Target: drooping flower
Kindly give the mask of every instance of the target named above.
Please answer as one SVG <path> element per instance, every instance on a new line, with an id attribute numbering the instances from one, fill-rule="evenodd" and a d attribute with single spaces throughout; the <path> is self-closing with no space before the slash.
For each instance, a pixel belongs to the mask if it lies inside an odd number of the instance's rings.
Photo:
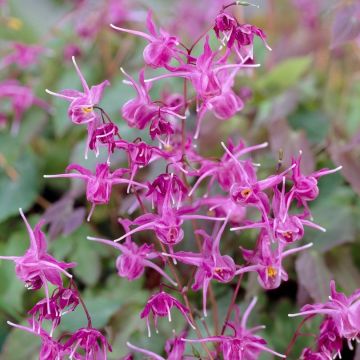
<path id="1" fill-rule="evenodd" d="M 19 209 L 20 214 L 24 221 L 30 238 L 30 246 L 23 256 L 0 256 L 1 259 L 14 261 L 16 274 L 19 279 L 25 283 L 25 285 L 28 289 L 35 290 L 39 289 L 44 286 L 47 301 L 48 311 L 50 313 L 50 298 L 47 281 L 59 287 L 62 287 L 62 282 L 61 273 L 70 278 L 73 276 L 65 270 L 75 266 L 75 263 L 70 263 L 60 262 L 47 253 L 47 244 L 45 236 L 41 229 L 44 222 L 40 221 L 33 230 L 30 226 L 26 218 L 21 209 Z"/>
<path id="2" fill-rule="evenodd" d="M 181 204 L 188 192 L 186 187 L 181 179 L 176 175 L 172 173 L 165 173 L 159 175 L 153 182 L 148 184 L 148 192 L 146 196 L 151 197 L 152 205 L 156 204 L 156 208 L 160 209 L 164 206 L 164 202 L 169 201 L 169 197 L 173 205 L 179 208 Z"/>
<path id="3" fill-rule="evenodd" d="M 139 129 L 143 129 L 150 124 L 150 134 L 153 140 L 158 135 L 168 135 L 173 133 L 174 129 L 174 125 L 170 119 L 185 119 L 185 116 L 179 113 L 179 105 L 177 104 L 170 106 L 158 101 L 156 102 L 152 101 L 149 92 L 151 87 L 151 83 L 145 83 L 144 74 L 144 68 L 139 73 L 139 84 L 128 74 L 121 68 L 122 71 L 128 79 L 126 83 L 132 86 L 136 92 L 136 97 L 128 101 L 123 105 L 121 110 L 123 118 L 127 121 L 128 125 Z"/>
<path id="4" fill-rule="evenodd" d="M 39 354 L 39 360 L 62 360 L 67 358 L 71 355 L 70 353 L 70 349 L 63 345 L 58 341 L 54 340 L 50 335 L 43 330 L 38 332 L 31 328 L 26 327 L 22 325 L 12 323 L 11 321 L 6 322 L 11 326 L 20 330 L 25 331 L 40 337 L 41 341 L 41 346 Z"/>
<path id="5" fill-rule="evenodd" d="M 165 346 L 165 351 L 167 355 L 166 360 L 176 360 L 187 359 L 183 357 L 185 350 L 185 342 L 181 339 L 186 336 L 186 332 L 184 330 L 182 333 L 174 337 L 167 340 Z M 127 346 L 134 351 L 141 353 L 155 360 L 165 360 L 163 357 L 153 352 L 139 347 L 134 345 L 127 341 Z"/>
<path id="6" fill-rule="evenodd" d="M 51 322 L 50 336 L 52 336 L 54 329 L 59 325 L 61 321 L 61 317 L 66 313 L 74 311 L 79 303 L 79 299 L 77 291 L 73 289 L 69 288 L 57 288 L 52 295 L 49 300 L 45 299 L 39 301 L 39 302 L 27 313 L 33 317 L 29 321 L 32 326 L 33 330 L 39 333 L 41 331 L 44 320 L 47 320 Z"/>
<path id="7" fill-rule="evenodd" d="M 91 237 L 87 237 L 88 240 L 100 242 L 113 247 L 121 251 L 122 255 L 119 255 L 116 261 L 116 266 L 119 276 L 127 278 L 130 281 L 140 278 L 144 273 L 145 267 L 149 267 L 153 269 L 175 286 L 178 284 L 172 280 L 161 268 L 150 260 L 160 257 L 160 253 L 156 252 L 153 245 L 143 244 L 139 246 L 134 242 L 132 241 L 130 236 L 127 236 L 125 242 L 121 244 L 109 240 Z M 121 220 L 120 222 L 123 226 L 126 232 L 130 232 L 129 223 L 131 221 L 125 220 Z"/>
<path id="8" fill-rule="evenodd" d="M 274 249 L 268 235 L 261 231 L 255 250 L 242 249 L 243 256 L 247 263 L 248 264 L 236 271 L 236 274 L 240 274 L 248 272 L 257 272 L 259 284 L 265 289 L 274 289 L 280 286 L 281 281 L 288 281 L 288 275 L 282 266 L 282 262 L 285 257 L 308 248 L 314 245 L 311 243 L 284 251 L 281 243 Z"/>
<path id="9" fill-rule="evenodd" d="M 207 302 L 207 292 L 211 280 L 215 280 L 222 283 L 228 283 L 233 279 L 236 273 L 236 266 L 232 257 L 220 254 L 220 240 L 226 226 L 228 220 L 228 216 L 214 238 L 214 239 L 208 235 L 204 230 L 197 230 L 196 233 L 204 238 L 202 252 L 198 254 L 191 252 L 180 251 L 174 254 L 164 254 L 183 263 L 193 265 L 197 267 L 195 275 L 194 283 L 191 288 L 196 291 L 202 288 L 203 294 L 203 310 L 204 316 L 207 316 L 206 306 Z"/>
<path id="10" fill-rule="evenodd" d="M 110 199 L 112 186 L 118 184 L 124 184 L 135 185 L 147 189 L 147 186 L 132 180 L 124 179 L 123 175 L 127 173 L 129 169 L 118 169 L 111 173 L 108 163 L 101 163 L 97 164 L 95 174 L 94 174 L 89 170 L 77 164 L 70 164 L 66 169 L 67 172 L 74 170 L 78 171 L 78 173 L 69 173 L 53 175 L 44 175 L 45 178 L 77 178 L 85 180 L 86 184 L 86 196 L 88 201 L 92 203 L 92 206 L 88 217 L 89 222 L 96 205 L 101 204 L 107 204 Z"/>
<path id="11" fill-rule="evenodd" d="M 205 178 L 210 177 L 210 180 L 208 188 L 211 188 L 215 180 L 223 191 L 229 192 L 233 184 L 241 182 L 243 178 L 242 173 L 239 172 L 236 165 L 238 158 L 253 151 L 262 149 L 268 146 L 267 142 L 253 146 L 248 147 L 242 142 L 235 146 L 230 139 L 227 146 L 228 152 L 226 151 L 219 161 L 215 161 L 206 159 L 201 161 L 201 165 L 199 170 L 189 173 L 194 176 L 199 176 L 193 187 L 189 193 L 190 197 Z"/>
<path id="12" fill-rule="evenodd" d="M 71 358 L 87 360 L 107 360 L 107 351 L 112 351 L 111 347 L 106 339 L 99 330 L 92 328 L 81 328 L 74 333 L 67 341 L 64 346 L 71 350 L 70 357 Z M 85 355 L 80 355 L 85 352 Z"/>
<path id="13" fill-rule="evenodd" d="M 246 310 L 241 320 L 239 318 L 239 314 L 235 322 L 231 322 L 227 323 L 227 327 L 231 328 L 235 334 L 229 335 L 213 336 L 205 338 L 195 339 L 183 339 L 184 342 L 195 343 L 215 342 L 220 344 L 220 348 L 224 360 L 257 360 L 261 352 L 267 352 L 281 358 L 286 358 L 286 356 L 276 352 L 267 347 L 265 339 L 253 334 L 258 330 L 264 328 L 264 326 L 258 326 L 251 329 L 247 329 L 246 326 L 247 319 L 257 300 L 255 297 Z"/>
<path id="14" fill-rule="evenodd" d="M 170 70 L 172 69 L 170 63 L 173 58 L 181 62 L 182 61 L 179 55 L 184 53 L 177 48 L 179 41 L 175 36 L 172 36 L 162 29 L 159 29 L 159 33 L 156 29 L 152 16 L 152 12 L 149 10 L 146 21 L 146 24 L 149 34 L 139 31 L 129 29 L 121 28 L 111 24 L 111 27 L 116 30 L 126 32 L 146 39 L 150 43 L 144 48 L 143 56 L 146 64 L 154 68 L 164 67 Z"/>
<path id="15" fill-rule="evenodd" d="M 94 108 L 100 101 L 104 88 L 110 84 L 108 80 L 103 81 L 100 85 L 95 85 L 90 88 L 89 87 L 76 62 L 74 57 L 72 57 L 73 63 L 80 80 L 83 87 L 83 92 L 75 90 L 69 89 L 62 90 L 59 94 L 46 89 L 46 92 L 50 94 L 64 99 L 70 102 L 68 110 L 68 115 L 71 120 L 74 124 L 88 124 L 96 119 L 96 114 Z"/>
<path id="16" fill-rule="evenodd" d="M 302 308 L 300 313 L 293 314 L 289 314 L 290 317 L 299 316 L 321 315 L 325 315 L 333 321 L 335 329 L 336 329 L 340 336 L 350 341 L 359 337 L 360 333 L 360 290 L 358 290 L 348 297 L 344 294 L 336 291 L 335 283 L 332 279 L 330 283 L 330 290 L 331 294 L 328 301 L 324 303 L 320 303 L 312 305 L 306 305 Z"/>
<path id="17" fill-rule="evenodd" d="M 187 321 L 191 327 L 195 328 L 188 317 L 189 309 L 179 302 L 177 299 L 163 291 L 161 291 L 158 293 L 153 295 L 148 299 L 147 303 L 144 308 L 140 315 L 141 319 L 146 318 L 146 320 L 148 331 L 148 336 L 151 337 L 150 320 L 150 315 L 152 315 L 156 332 L 158 333 L 157 323 L 158 321 L 158 317 L 168 317 L 169 322 L 171 322 L 171 309 L 174 307 L 178 309 Z"/>
<path id="18" fill-rule="evenodd" d="M 327 230 L 324 228 L 306 219 L 306 214 L 293 215 L 289 214 L 289 210 L 293 197 L 291 193 L 285 195 L 285 177 L 283 177 L 283 182 L 281 192 L 276 185 L 273 189 L 274 193 L 272 204 L 273 219 L 266 215 L 266 221 L 254 222 L 247 222 L 242 226 L 230 228 L 233 231 L 254 228 L 261 228 L 265 229 L 270 225 L 273 237 L 281 242 L 285 244 L 297 241 L 303 238 L 304 232 L 304 226 L 308 226 L 324 232 Z"/>
<path id="19" fill-rule="evenodd" d="M 294 198 L 298 201 L 300 205 L 305 207 L 306 210 L 310 213 L 307 202 L 315 200 L 319 196 L 318 179 L 323 176 L 334 173 L 342 169 L 342 165 L 334 169 L 323 169 L 315 172 L 309 175 L 304 175 L 301 170 L 301 165 L 302 151 L 297 158 L 292 158 L 292 164 L 296 165 L 293 169 L 291 178 L 293 182 L 293 187 L 290 192 Z"/>

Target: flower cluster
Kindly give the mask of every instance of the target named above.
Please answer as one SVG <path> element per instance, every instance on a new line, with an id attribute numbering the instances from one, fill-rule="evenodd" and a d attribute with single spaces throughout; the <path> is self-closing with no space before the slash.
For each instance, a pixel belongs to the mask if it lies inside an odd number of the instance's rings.
<path id="1" fill-rule="evenodd" d="M 122 9 L 119 1 L 108 1 L 108 7 L 101 17 L 97 15 L 94 27 L 90 29 L 79 23 L 78 30 L 83 37 L 92 37 L 104 20 L 113 22 L 112 29 L 140 37 L 147 42 L 143 52 L 145 66 L 135 79 L 123 69 L 124 83 L 133 88 L 136 94 L 119 109 L 128 126 L 144 132 L 143 138 L 126 139 L 120 134 L 119 128 L 101 106 L 102 96 L 111 83 L 107 80 L 89 87 L 73 55 L 72 60 L 83 90 L 67 89 L 47 93 L 68 102 L 68 117 L 72 123 L 86 128 L 85 159 L 92 151 L 96 158 L 105 151 L 107 161 L 98 162 L 94 171 L 75 163 L 70 164 L 63 174 L 44 175 L 48 178 L 78 178 L 85 183 L 87 200 L 91 205 L 87 220 L 91 221 L 96 206 L 109 204 L 113 186 L 125 184 L 124 195 L 128 200 L 123 207 L 130 217 L 117 220 L 125 231 L 113 240 L 90 236 L 88 240 L 111 246 L 120 252 L 115 262 L 116 274 L 130 281 L 140 278 L 148 267 L 154 270 L 171 285 L 161 283 L 160 290 L 149 298 L 139 316 L 146 321 L 149 338 L 151 334 L 151 318 L 158 333 L 158 319 L 165 317 L 171 322 L 174 307 L 183 315 L 185 327 L 182 332 L 167 340 L 165 350 L 168 359 L 183 359 L 187 343 L 201 344 L 210 359 L 258 359 L 263 351 L 282 358 L 286 356 L 268 348 L 266 341 L 256 333 L 262 326 L 247 328 L 247 319 L 256 302 L 255 298 L 241 317 L 239 311 L 232 302 L 222 332 L 203 337 L 197 322 L 199 312 L 187 297 L 190 290 L 184 284 L 192 284 L 192 291 L 202 291 L 202 321 L 207 322 L 209 296 L 213 282 L 228 284 L 250 272 L 255 272 L 260 286 L 266 290 L 277 288 L 289 278 L 282 260 L 313 245 L 302 243 L 306 227 L 326 231 L 313 221 L 309 204 L 319 196 L 318 179 L 341 169 L 323 169 L 310 174 L 302 173 L 302 154 L 293 157 L 291 165 L 264 178 L 257 174 L 258 165 L 250 155 L 267 147 L 267 143 L 248 146 L 240 139 L 229 139 L 221 144 L 222 157 L 216 159 L 204 156 L 197 145 L 197 139 L 202 137 L 201 124 L 209 112 L 219 121 L 227 121 L 244 108 L 246 99 L 234 86 L 238 73 L 249 73 L 259 66 L 254 59 L 254 41 L 257 36 L 269 50 L 265 33 L 254 25 L 240 23 L 228 10 L 239 1 L 224 7 L 215 18 L 212 29 L 187 48 L 178 36 L 156 26 L 151 11 L 147 15 L 145 32 L 119 27 L 131 14 Z M 64 314 L 72 312 L 80 304 L 87 310 L 67 270 L 76 264 L 59 262 L 47 253 L 46 239 L 38 224 L 33 231 L 21 211 L 30 236 L 30 247 L 23 257 L 4 256 L 0 258 L 15 261 L 17 277 L 31 290 L 44 289 L 46 297 L 29 310 L 29 327 L 9 323 L 40 337 L 42 342 L 40 359 L 106 359 L 110 346 L 100 331 L 92 327 L 90 317 L 88 326 L 66 337 L 54 338 L 54 333 Z M 301 315 L 312 316 L 318 313 L 326 315 L 319 334 L 317 353 L 327 359 L 341 351 L 342 337 L 351 340 L 359 335 L 359 293 L 349 298 L 336 292 L 332 283 L 332 294 L 329 303 L 303 307 Z M 237 235 L 248 229 L 257 229 L 257 239 L 252 249 L 245 249 L 238 240 L 243 259 L 241 263 L 225 248 L 227 232 L 232 231 Z M 16 47 L 16 53 L 4 59 L 4 64 L 15 63 L 23 67 L 31 64 L 41 49 Z M 153 83 L 174 77 L 183 82 L 184 94 L 164 90 L 158 99 L 154 100 L 151 91 Z M 13 100 L 15 112 L 19 114 L 32 104 L 47 108 L 38 98 L 25 94 L 19 101 Z M 164 359 L 160 355 L 128 343 L 130 349 L 156 359 Z M 19 84 L 0 84 L 0 96 L 12 97 L 11 88 Z M 126 167 L 118 168 L 114 153 L 126 155 Z M 320 359 L 310 348 L 303 351 L 303 359 Z M 144 181 L 144 170 L 152 167 L 157 173 Z M 193 226 L 193 237 L 185 236 L 185 224 Z M 146 74 L 154 69 L 160 69 L 164 73 L 151 77 Z M 137 237 L 145 231 L 150 241 L 140 242 Z M 170 288 L 182 297 L 181 301 L 163 289 Z M 64 288 L 62 274 L 70 279 L 69 286 Z M 217 41 L 217 49 L 211 47 L 210 35 Z M 194 55 L 193 49 L 200 44 L 199 56 Z M 56 288 L 51 295 L 48 283 L 54 284 Z M 79 12 L 83 5 L 81 0 L 75 9 Z M 42 325 L 50 321 L 50 332 Z M 209 351 L 208 343 L 219 344 Z M 190 328 L 196 331 L 196 338 L 190 334 Z M 234 309 L 234 321 L 229 320 Z M 152 142 L 145 142 L 148 134 Z M 185 242 L 187 251 L 181 249 Z"/>
<path id="2" fill-rule="evenodd" d="M 47 253 L 47 243 L 45 235 L 41 230 L 43 222 L 38 223 L 33 230 L 20 208 L 20 213 L 25 223 L 30 239 L 30 246 L 23 256 L 0 256 L 0 259 L 14 261 L 17 278 L 24 282 L 27 289 L 34 290 L 44 288 L 45 298 L 34 305 L 28 313 L 28 327 L 10 322 L 7 323 L 14 327 L 29 332 L 41 338 L 41 347 L 39 355 L 40 360 L 64 359 L 67 357 L 71 359 L 87 359 L 106 358 L 107 351 L 111 349 L 105 337 L 96 329 L 92 328 L 90 317 L 87 328 L 81 328 L 72 334 L 68 335 L 66 342 L 63 337 L 56 339 L 53 333 L 59 325 L 63 316 L 74 311 L 81 301 L 87 316 L 88 314 L 70 273 L 66 270 L 73 267 L 77 264 L 60 262 Z M 62 278 L 62 274 L 70 279 L 69 287 L 65 287 Z M 50 294 L 49 284 L 55 285 L 55 290 Z"/>
<path id="3" fill-rule="evenodd" d="M 304 349 L 302 356 L 304 360 L 328 359 L 337 357 L 341 358 L 341 352 L 343 345 L 343 339 L 347 340 L 349 348 L 354 349 L 351 343 L 353 340 L 360 341 L 360 290 L 355 291 L 352 295 L 348 297 L 344 294 L 336 291 L 335 282 L 331 280 L 330 287 L 330 292 L 329 301 L 323 304 L 305 305 L 298 314 L 288 314 L 292 317 L 297 316 L 304 316 L 310 318 L 316 315 L 324 315 L 324 319 L 320 326 L 320 331 L 317 340 L 316 352 L 309 349 Z"/>

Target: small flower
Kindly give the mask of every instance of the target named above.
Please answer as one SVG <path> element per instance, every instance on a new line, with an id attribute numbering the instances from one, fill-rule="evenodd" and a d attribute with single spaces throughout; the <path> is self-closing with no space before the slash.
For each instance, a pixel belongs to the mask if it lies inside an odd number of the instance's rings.
<path id="1" fill-rule="evenodd" d="M 255 250 L 247 250 L 242 248 L 243 256 L 248 265 L 245 266 L 236 271 L 236 275 L 247 272 L 257 272 L 259 284 L 265 289 L 274 289 L 280 286 L 281 281 L 288 281 L 288 275 L 282 266 L 282 260 L 286 257 L 297 252 L 304 250 L 312 246 L 312 242 L 303 246 L 283 251 L 283 244 L 278 244 L 277 248 L 273 249 L 272 243 L 267 235 L 261 232 Z"/>
<path id="2" fill-rule="evenodd" d="M 50 314 L 50 299 L 47 281 L 59 287 L 62 287 L 62 282 L 61 273 L 70 278 L 73 276 L 67 272 L 66 269 L 74 267 L 75 263 L 66 263 L 58 261 L 47 253 L 47 245 L 45 236 L 41 229 L 43 221 L 38 223 L 33 230 L 30 226 L 26 218 L 21 209 L 19 209 L 21 215 L 25 223 L 30 239 L 30 247 L 23 256 L 0 256 L 1 259 L 14 261 L 16 274 L 19 279 L 23 281 L 28 289 L 36 290 L 44 286 L 47 301 L 48 311 Z"/>
<path id="3" fill-rule="evenodd" d="M 151 313 L 152 315 L 156 331 L 158 334 L 157 322 L 159 317 L 168 317 L 170 323 L 171 321 L 171 309 L 174 307 L 178 309 L 186 319 L 190 326 L 194 328 L 188 316 L 189 312 L 190 312 L 188 308 L 181 304 L 177 299 L 163 291 L 158 293 L 151 296 L 148 300 L 146 305 L 140 315 L 141 319 L 146 318 L 147 325 L 148 331 L 148 336 L 151 336 L 150 324 L 149 319 Z"/>
<path id="4" fill-rule="evenodd" d="M 335 282 L 331 280 L 330 287 L 331 295 L 326 303 L 320 304 L 322 303 L 311 305 L 306 305 L 302 308 L 300 313 L 293 314 L 289 314 L 290 317 L 299 316 L 325 315 L 329 318 L 332 319 L 336 329 L 341 337 L 348 339 L 350 345 L 351 340 L 359 338 L 360 332 L 360 290 L 358 290 L 348 297 L 344 294 L 336 291 Z"/>
<path id="5" fill-rule="evenodd" d="M 207 292 L 211 280 L 215 280 L 222 283 L 228 283 L 233 279 L 236 273 L 236 267 L 233 259 L 229 256 L 220 254 L 220 250 L 219 246 L 221 237 L 228 221 L 229 214 L 213 240 L 204 230 L 198 230 L 195 232 L 204 238 L 202 252 L 198 254 L 191 252 L 187 252 L 181 251 L 174 254 L 163 254 L 186 264 L 195 265 L 197 268 L 195 275 L 194 283 L 191 288 L 196 291 L 202 288 L 203 292 L 203 311 L 205 318 L 207 314 L 206 306 L 207 302 Z"/>
<path id="6" fill-rule="evenodd" d="M 46 102 L 39 98 L 35 96 L 31 88 L 20 84 L 17 80 L 7 80 L 0 83 L 0 98 L 6 98 L 10 99 L 13 115 L 13 121 L 11 131 L 14 135 L 18 133 L 20 126 L 21 121 L 24 113 L 34 105 L 39 107 L 46 111 L 50 111 L 50 106 Z"/>
<path id="7" fill-rule="evenodd" d="M 41 346 L 39 356 L 39 360 L 61 360 L 69 358 L 70 353 L 70 349 L 63 345 L 58 341 L 55 340 L 44 331 L 42 330 L 37 332 L 30 328 L 21 325 L 15 324 L 9 321 L 7 323 L 15 328 L 25 331 L 40 337 L 41 341 Z"/>
<path id="8" fill-rule="evenodd" d="M 67 167 L 66 171 L 76 170 L 79 173 L 69 173 L 53 175 L 44 175 L 45 178 L 79 178 L 85 180 L 86 184 L 86 196 L 88 201 L 93 204 L 87 219 L 89 222 L 96 205 L 101 204 L 107 204 L 110 199 L 112 186 L 116 184 L 124 184 L 135 185 L 146 189 L 148 188 L 144 185 L 135 181 L 121 178 L 123 175 L 128 172 L 128 169 L 118 169 L 111 173 L 108 163 L 97 164 L 95 174 L 94 174 L 89 170 L 77 164 L 72 164 Z"/>
<path id="9" fill-rule="evenodd" d="M 105 360 L 107 359 L 107 351 L 112 351 L 111 347 L 105 337 L 97 329 L 89 328 L 81 328 L 75 332 L 65 344 L 64 347 L 70 349 L 70 359 L 75 358 L 75 359 L 94 360 L 98 359 Z M 85 353 L 86 356 L 80 357 L 82 353 Z"/>
<path id="10" fill-rule="evenodd" d="M 307 202 L 315 200 L 319 194 L 319 190 L 317 184 L 320 177 L 330 174 L 334 173 L 342 169 L 342 165 L 334 169 L 323 169 L 315 172 L 309 175 L 304 175 L 301 170 L 301 165 L 302 151 L 297 158 L 293 158 L 292 163 L 295 166 L 292 171 L 293 188 L 291 189 L 292 195 L 299 203 L 302 206 L 310 213 Z"/>
<path id="11" fill-rule="evenodd" d="M 144 59 L 146 64 L 154 68 L 164 67 L 170 70 L 172 68 L 170 65 L 171 60 L 174 58 L 182 62 L 180 57 L 181 51 L 177 49 L 177 45 L 179 44 L 178 39 L 174 36 L 172 36 L 163 30 L 161 29 L 157 32 L 152 16 L 152 12 L 149 10 L 146 21 L 147 28 L 150 34 L 134 30 L 127 29 L 118 27 L 113 25 L 109 25 L 116 30 L 126 32 L 138 36 L 142 37 L 149 41 L 149 43 L 145 48 L 143 54 Z"/>
<path id="12" fill-rule="evenodd" d="M 52 326 L 51 327 L 50 336 L 52 336 L 54 329 L 59 325 L 61 321 L 61 317 L 66 313 L 74 311 L 79 303 L 79 299 L 77 291 L 73 289 L 67 288 L 57 288 L 52 295 L 49 300 L 45 299 L 38 302 L 38 303 L 27 313 L 33 317 L 29 321 L 35 331 L 40 332 L 42 327 L 43 320 L 49 320 Z"/>
<path id="13" fill-rule="evenodd" d="M 93 86 L 90 89 L 76 62 L 74 57 L 72 57 L 73 63 L 80 79 L 83 87 L 83 92 L 78 91 L 69 89 L 63 90 L 59 93 L 56 93 L 46 89 L 46 92 L 50 94 L 64 99 L 70 102 L 68 113 L 69 117 L 74 124 L 86 124 L 94 121 L 97 117 L 95 113 L 94 108 L 100 101 L 104 88 L 110 84 L 108 80 L 103 81 L 101 84 Z"/>
<path id="14" fill-rule="evenodd" d="M 241 321 L 238 317 L 235 323 L 227 323 L 227 326 L 233 330 L 234 334 L 230 336 L 230 335 L 213 336 L 205 338 L 195 339 L 181 339 L 185 342 L 195 343 L 212 342 L 220 342 L 220 347 L 224 360 L 255 360 L 259 358 L 259 354 L 264 351 L 282 358 L 286 358 L 286 356 L 272 350 L 266 346 L 266 341 L 260 337 L 253 334 L 258 330 L 264 328 L 264 326 L 258 326 L 251 329 L 247 329 L 246 326 L 247 319 L 257 300 L 258 299 L 254 298 L 245 312 Z"/>
<path id="15" fill-rule="evenodd" d="M 167 355 L 166 360 L 176 360 L 184 359 L 183 357 L 185 350 L 185 344 L 182 340 L 183 337 L 186 336 L 186 332 L 183 331 L 180 335 L 167 340 L 165 346 L 165 351 Z M 163 357 L 151 351 L 135 346 L 129 342 L 126 342 L 127 346 L 134 351 L 141 353 L 147 356 L 152 359 L 157 360 L 165 360 Z"/>
<path id="16" fill-rule="evenodd" d="M 2 61 L 0 63 L 0 69 L 11 64 L 17 64 L 20 68 L 24 69 L 36 63 L 41 53 L 43 53 L 45 49 L 39 45 L 30 45 L 16 42 L 12 43 L 13 52 L 3 57 Z"/>
<path id="17" fill-rule="evenodd" d="M 139 246 L 131 240 L 131 236 L 127 236 L 124 244 L 120 244 L 109 240 L 91 237 L 87 237 L 88 240 L 100 242 L 113 247 L 121 251 L 122 254 L 118 256 L 116 263 L 116 267 L 118 271 L 118 276 L 127 278 L 130 281 L 140 278 L 143 274 L 146 266 L 152 268 L 169 281 L 172 285 L 177 286 L 177 283 L 172 280 L 161 268 L 150 260 L 154 259 L 161 256 L 154 250 L 154 245 L 142 244 L 144 245 Z M 129 220 L 123 220 L 119 222 L 124 226 L 125 231 L 129 232 Z"/>

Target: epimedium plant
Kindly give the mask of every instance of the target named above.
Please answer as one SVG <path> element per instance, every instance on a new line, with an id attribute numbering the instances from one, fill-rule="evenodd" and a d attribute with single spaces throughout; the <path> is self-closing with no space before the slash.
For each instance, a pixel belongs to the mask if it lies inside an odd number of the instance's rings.
<path id="1" fill-rule="evenodd" d="M 102 150 L 107 153 L 106 161 L 97 163 L 95 172 L 76 163 L 69 164 L 64 174 L 49 174 L 45 178 L 77 178 L 85 181 L 87 201 L 92 204 L 86 221 L 90 222 L 97 205 L 108 205 L 114 185 L 126 184 L 126 210 L 130 216 L 117 220 L 124 231 L 115 240 L 89 234 L 87 240 L 110 246 L 119 252 L 115 265 L 118 276 L 133 281 L 143 276 L 146 268 L 154 269 L 164 280 L 148 299 L 143 299 L 143 309 L 138 316 L 146 321 L 150 338 L 153 326 L 158 333 L 158 323 L 166 318 L 172 323 L 174 310 L 184 316 L 184 329 L 168 337 L 164 349 L 165 359 L 184 359 L 198 357 L 205 359 L 257 359 L 264 351 L 280 358 L 290 357 L 293 346 L 301 334 L 301 327 L 316 315 L 324 316 L 312 348 L 303 349 L 301 360 L 331 359 L 341 355 L 345 338 L 351 350 L 353 340 L 358 340 L 360 329 L 360 295 L 358 290 L 348 297 L 337 291 L 332 280 L 329 302 L 304 306 L 299 313 L 289 316 L 305 316 L 287 348 L 273 350 L 258 333 L 264 326 L 247 327 L 247 320 L 257 301 L 253 299 L 242 315 L 236 303 L 243 278 L 248 273 L 254 272 L 263 290 L 276 289 L 289 278 L 283 261 L 286 257 L 311 247 L 312 243 L 300 244 L 307 227 L 322 231 L 326 229 L 313 222 L 310 205 L 319 196 L 318 179 L 342 169 L 323 169 L 307 175 L 302 170 L 302 153 L 293 155 L 292 165 L 284 170 L 280 163 L 273 174 L 261 179 L 257 174 L 258 164 L 252 160 L 251 153 L 267 148 L 267 143 L 247 146 L 245 141 L 234 142 L 231 138 L 218 140 L 224 155 L 218 159 L 207 157 L 198 150 L 197 143 L 206 124 L 206 114 L 210 111 L 219 121 L 227 121 L 243 109 L 246 96 L 239 95 L 234 88 L 238 73 L 255 71 L 254 40 L 257 36 L 270 51 L 264 31 L 254 25 L 241 23 L 229 12 L 233 7 L 252 5 L 246 2 L 236 1 L 223 6 L 208 30 L 188 47 L 176 36 L 156 26 L 150 10 L 146 18 L 147 33 L 111 25 L 114 30 L 141 37 L 148 42 L 143 52 L 145 67 L 139 70 L 136 80 L 123 69 L 124 83 L 135 91 L 135 97 L 123 104 L 120 114 L 128 126 L 139 130 L 141 137 L 126 140 L 101 104 L 102 95 L 111 84 L 108 80 L 89 87 L 73 55 L 72 60 L 83 89 L 64 89 L 57 92 L 46 90 L 49 94 L 69 102 L 68 116 L 72 123 L 86 127 L 85 159 L 91 151 L 97 157 Z M 29 310 L 28 325 L 7 322 L 12 326 L 37 336 L 41 339 L 40 359 L 106 359 L 111 347 L 104 333 L 93 326 L 91 316 L 70 271 L 76 264 L 59 261 L 48 253 L 42 220 L 32 229 L 20 208 L 30 240 L 30 246 L 23 256 L 0 256 L 0 259 L 14 261 L 16 274 L 30 292 L 44 289 L 45 297 Z M 17 131 L 22 112 L 33 104 L 47 111 L 49 106 L 33 96 L 30 89 L 20 88 L 18 83 L 2 83 L 0 95 L 12 97 L 15 116 L 13 131 Z M 216 312 L 217 303 L 212 288 L 214 282 L 228 286 L 235 278 L 237 282 L 222 328 L 213 323 L 214 334 L 209 331 L 208 301 L 212 312 Z M 248 229 L 254 229 L 259 234 L 251 249 L 241 247 L 243 262 L 225 253 L 224 232 L 233 231 L 238 237 Z M 70 317 L 79 305 L 83 308 L 89 324 L 70 334 L 56 332 L 64 316 Z M 16 62 L 22 67 L 32 62 L 39 52 L 40 48 L 23 46 L 15 48 L 15 54 L 5 59 L 6 64 Z M 183 93 L 164 92 L 155 101 L 150 94 L 151 86 L 175 77 L 183 82 Z M 156 360 L 164 357 L 128 341 L 129 360 L 137 353 Z M 129 165 L 125 168 L 115 168 L 113 159 L 118 153 L 125 154 Z M 143 168 L 155 168 L 155 177 L 144 180 L 139 174 Z M 213 31 L 218 41 L 215 51 L 210 45 L 209 35 Z M 193 293 L 202 292 L 202 308 L 200 312 Z M 148 68 L 162 70 L 160 75 L 146 77 Z M 184 226 L 192 225 L 193 236 L 186 236 Z M 148 241 L 138 241 L 137 236 L 146 231 Z M 55 291 L 49 292 L 49 284 L 55 285 Z M 195 55 L 194 48 L 200 48 L 200 55 Z"/>

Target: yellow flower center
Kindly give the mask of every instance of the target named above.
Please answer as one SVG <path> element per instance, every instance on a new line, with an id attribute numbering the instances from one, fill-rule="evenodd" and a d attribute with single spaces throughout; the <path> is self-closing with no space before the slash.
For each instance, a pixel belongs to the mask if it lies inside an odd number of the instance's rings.
<path id="1" fill-rule="evenodd" d="M 283 236 L 288 239 L 291 239 L 292 237 L 292 231 L 287 231 L 283 233 Z"/>
<path id="2" fill-rule="evenodd" d="M 276 276 L 277 275 L 277 271 L 274 267 L 270 266 L 269 266 L 266 271 L 267 271 L 267 273 L 268 277 L 272 278 Z"/>
<path id="3" fill-rule="evenodd" d="M 83 107 L 82 110 L 85 114 L 89 113 L 93 111 L 93 107 L 91 106 L 87 107 Z"/>
<path id="4" fill-rule="evenodd" d="M 242 197 L 246 198 L 247 197 L 252 193 L 252 190 L 249 188 L 242 190 L 241 193 Z"/>

